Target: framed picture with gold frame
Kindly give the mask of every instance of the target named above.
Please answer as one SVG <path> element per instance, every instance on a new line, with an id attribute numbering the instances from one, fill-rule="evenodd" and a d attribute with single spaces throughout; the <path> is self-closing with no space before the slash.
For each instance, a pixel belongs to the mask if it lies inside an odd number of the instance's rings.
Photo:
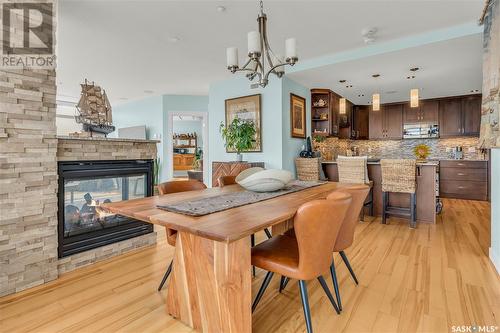
<path id="1" fill-rule="evenodd" d="M 295 138 L 299 138 L 306 139 L 306 102 L 305 98 L 299 96 L 291 93 L 290 96 L 290 108 L 291 130 L 291 137 Z"/>
<path id="2" fill-rule="evenodd" d="M 227 127 L 235 118 L 253 121 L 256 127 L 256 133 L 253 148 L 244 152 L 262 152 L 261 122 L 261 94 L 256 94 L 254 95 L 244 96 L 225 100 L 225 123 Z M 236 151 L 226 148 L 226 152 L 236 152 Z"/>

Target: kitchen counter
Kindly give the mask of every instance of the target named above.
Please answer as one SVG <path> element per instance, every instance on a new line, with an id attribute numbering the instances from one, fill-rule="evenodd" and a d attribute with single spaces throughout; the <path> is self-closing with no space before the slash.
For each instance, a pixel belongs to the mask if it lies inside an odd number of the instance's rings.
<path id="1" fill-rule="evenodd" d="M 417 223 L 436 223 L 436 204 L 437 168 L 440 164 L 436 161 L 429 161 L 422 163 L 417 163 L 418 174 L 416 178 L 417 184 L 417 197 L 416 201 L 417 209 Z M 370 180 L 373 181 L 373 210 L 375 216 L 381 216 L 382 212 L 382 178 L 380 161 L 370 161 L 368 164 L 368 175 Z M 339 181 L 338 170 L 336 161 L 322 161 L 322 170 L 329 181 Z M 405 207 L 409 207 L 410 201 L 410 196 L 405 193 L 391 193 L 389 196 L 389 202 L 391 206 Z"/>

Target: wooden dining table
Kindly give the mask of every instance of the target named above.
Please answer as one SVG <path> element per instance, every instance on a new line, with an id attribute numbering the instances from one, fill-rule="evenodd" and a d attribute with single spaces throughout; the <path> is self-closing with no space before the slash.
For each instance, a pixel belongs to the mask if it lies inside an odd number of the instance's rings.
<path id="1" fill-rule="evenodd" d="M 252 331 L 251 290 L 251 254 L 250 235 L 269 227 L 273 227 L 273 234 L 281 233 L 285 224 L 290 220 L 301 205 L 315 199 L 322 199 L 343 185 L 335 182 L 329 182 L 324 184 L 259 202 L 197 217 L 171 212 L 157 208 L 157 206 L 183 201 L 202 199 L 244 190 L 239 185 L 235 185 L 130 200 L 105 204 L 104 208 L 113 213 L 130 217 L 146 222 L 164 226 L 178 231 L 176 246 L 174 253 L 172 274 L 168 285 L 166 305 L 167 313 L 193 328 L 205 332 L 226 332 L 243 333 Z"/>

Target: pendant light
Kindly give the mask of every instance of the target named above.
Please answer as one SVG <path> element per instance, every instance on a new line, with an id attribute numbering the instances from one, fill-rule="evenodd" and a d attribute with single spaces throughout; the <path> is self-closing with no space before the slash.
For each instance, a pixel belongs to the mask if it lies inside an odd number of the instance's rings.
<path id="1" fill-rule="evenodd" d="M 411 108 L 415 108 L 419 107 L 419 89 L 417 88 L 411 88 L 410 91 L 410 106 Z M 414 68 L 410 68 L 410 72 L 411 72 L 409 76 L 407 76 L 407 79 L 412 80 L 414 80 L 416 77 L 415 73 L 420 69 L 417 67 L 412 67 Z M 414 82 L 413 85 L 415 84 Z"/>
<path id="2" fill-rule="evenodd" d="M 372 110 L 375 111 L 380 111 L 380 102 L 381 102 L 379 93 L 374 93 L 372 96 Z M 372 77 L 376 79 L 381 76 L 379 75 L 381 74 L 373 74 Z"/>
<path id="3" fill-rule="evenodd" d="M 346 114 L 346 98 L 340 98 L 339 103 L 339 114 Z"/>

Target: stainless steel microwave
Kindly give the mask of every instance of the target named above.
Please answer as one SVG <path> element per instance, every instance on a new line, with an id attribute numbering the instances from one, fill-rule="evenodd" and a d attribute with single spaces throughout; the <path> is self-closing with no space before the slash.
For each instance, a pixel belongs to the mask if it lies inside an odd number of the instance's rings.
<path id="1" fill-rule="evenodd" d="M 416 124 L 404 124 L 403 133 L 403 138 L 406 139 L 429 138 L 439 138 L 439 125 L 432 123 L 418 123 Z"/>

